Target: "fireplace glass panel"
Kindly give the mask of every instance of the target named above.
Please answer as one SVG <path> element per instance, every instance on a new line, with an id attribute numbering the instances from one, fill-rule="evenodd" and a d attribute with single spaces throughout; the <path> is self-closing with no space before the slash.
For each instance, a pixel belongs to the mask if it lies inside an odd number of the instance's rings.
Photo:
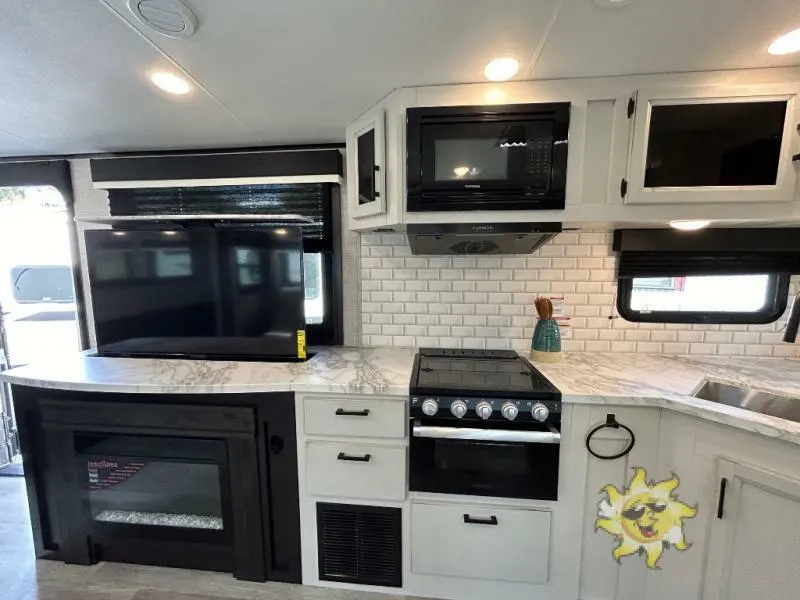
<path id="1" fill-rule="evenodd" d="M 78 454 L 87 492 L 89 512 L 92 519 L 99 522 L 141 526 L 174 527 L 222 531 L 224 527 L 221 463 L 215 459 L 221 442 L 175 438 L 140 438 L 128 436 L 83 436 L 84 450 Z"/>

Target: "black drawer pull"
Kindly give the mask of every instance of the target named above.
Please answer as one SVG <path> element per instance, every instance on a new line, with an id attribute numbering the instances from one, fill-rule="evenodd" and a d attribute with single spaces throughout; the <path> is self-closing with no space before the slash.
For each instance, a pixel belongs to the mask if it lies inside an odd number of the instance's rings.
<path id="1" fill-rule="evenodd" d="M 468 514 L 463 514 L 463 520 L 465 524 L 471 524 L 494 525 L 498 525 L 498 521 L 497 517 L 493 515 L 488 518 L 476 518 L 472 517 Z"/>
<path id="2" fill-rule="evenodd" d="M 358 456 L 348 455 L 343 452 L 340 452 L 337 457 L 338 460 L 345 461 L 364 462 L 368 462 L 372 459 L 370 454 L 365 454 L 362 456 Z"/>
<path id="3" fill-rule="evenodd" d="M 369 409 L 365 409 L 358 411 L 351 411 L 339 408 L 335 412 L 335 416 L 357 416 L 364 417 L 368 416 L 370 412 Z"/>

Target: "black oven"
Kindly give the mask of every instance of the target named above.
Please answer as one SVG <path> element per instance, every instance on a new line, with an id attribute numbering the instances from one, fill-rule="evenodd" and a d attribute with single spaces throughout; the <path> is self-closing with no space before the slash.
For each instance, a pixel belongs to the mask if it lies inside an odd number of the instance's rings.
<path id="1" fill-rule="evenodd" d="M 412 436 L 410 444 L 410 491 L 547 500 L 557 500 L 560 445 L 560 421 L 554 418 L 547 423 L 505 423 L 499 420 L 455 421 L 447 418 L 413 419 L 411 425 Z"/>
<path id="2" fill-rule="evenodd" d="M 423 108 L 408 108 L 407 113 L 407 210 L 411 211 L 564 209 L 565 195 L 570 103 L 548 103 L 495 106 L 466 106 Z"/>

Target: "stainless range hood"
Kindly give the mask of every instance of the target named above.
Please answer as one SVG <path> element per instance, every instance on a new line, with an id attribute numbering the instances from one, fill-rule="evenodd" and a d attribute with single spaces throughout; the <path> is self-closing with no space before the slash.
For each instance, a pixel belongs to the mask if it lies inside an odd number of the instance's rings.
<path id="1" fill-rule="evenodd" d="M 510 254 L 529 254 L 550 240 L 562 231 L 562 223 L 530 223 L 454 224 L 407 224 L 407 235 L 412 254 L 417 255 L 487 255 Z"/>

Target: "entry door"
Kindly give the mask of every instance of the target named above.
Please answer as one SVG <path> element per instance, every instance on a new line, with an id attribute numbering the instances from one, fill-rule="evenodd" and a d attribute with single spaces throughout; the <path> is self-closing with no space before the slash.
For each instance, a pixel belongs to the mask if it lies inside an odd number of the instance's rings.
<path id="1" fill-rule="evenodd" d="M 0 302 L 4 308 L 5 344 L 9 365 L 13 367 L 36 362 L 56 361 L 67 355 L 79 352 L 81 348 L 73 280 L 69 217 L 65 200 L 54 187 L 30 187 L 0 188 Z"/>
<path id="2" fill-rule="evenodd" d="M 800 482 L 780 475 L 720 458 L 719 465 L 720 489 L 718 500 L 718 512 L 712 524 L 707 565 L 704 600 L 738 600 L 796 598 L 800 587 L 800 569 L 798 565 L 797 552 L 800 545 Z"/>
<path id="3" fill-rule="evenodd" d="M 10 385 L 4 382 L 0 382 L 0 466 L 7 464 L 19 451 L 13 423 L 13 408 L 11 404 Z M 0 304 L 0 373 L 8 368 L 9 362 L 4 324 L 4 313 L 1 301 Z"/>

